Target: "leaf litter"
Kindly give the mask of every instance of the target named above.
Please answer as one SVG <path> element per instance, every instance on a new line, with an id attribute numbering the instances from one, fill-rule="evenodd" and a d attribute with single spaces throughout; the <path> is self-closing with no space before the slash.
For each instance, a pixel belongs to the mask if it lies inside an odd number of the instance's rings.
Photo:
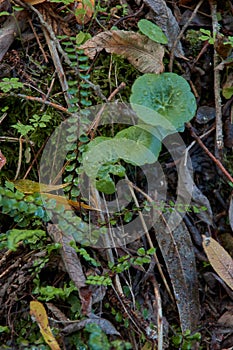
<path id="1" fill-rule="evenodd" d="M 204 153 L 186 130 L 183 135 L 190 152 L 194 175 L 194 179 L 189 178 L 189 164 L 184 166 L 182 155 L 179 162 L 183 171 L 182 175 L 186 180 L 183 190 L 184 197 L 189 193 L 192 197 L 190 206 L 186 214 L 199 239 L 193 239 L 191 230 L 182 221 L 173 232 L 169 227 L 165 214 L 160 215 L 160 222 L 156 228 L 154 244 L 159 252 L 159 262 L 163 264 L 166 278 L 172 287 L 175 302 L 172 309 L 170 300 L 166 303 L 168 296 L 163 287 L 163 281 L 157 270 L 150 271 L 141 266 L 131 266 L 129 272 L 129 281 L 124 273 L 119 277 L 128 282 L 130 291 L 128 300 L 121 299 L 123 316 L 140 319 L 134 309 L 136 304 L 147 305 L 150 314 L 146 316 L 152 324 L 156 324 L 157 320 L 151 289 L 144 282 L 144 277 L 153 273 L 162 285 L 158 293 L 162 294 L 164 318 L 169 325 L 179 324 L 184 335 L 187 330 L 196 331 L 202 327 L 202 348 L 205 349 L 205 344 L 210 343 L 213 349 L 230 347 L 231 334 L 226 329 L 232 327 L 232 286 L 233 277 L 231 252 L 227 253 L 228 245 L 221 238 L 227 233 L 227 241 L 232 240 L 233 222 L 232 197 L 229 182 L 217 169 L 217 164 Z M 137 2 L 128 4 L 129 15 L 119 22 L 120 29 L 108 30 L 112 28 L 105 23 L 106 30 L 92 23 L 94 2 L 90 2 L 86 18 L 79 10 L 69 23 L 67 14 L 66 23 L 91 26 L 92 37 L 80 47 L 93 61 L 93 65 L 102 51 L 122 56 L 141 73 L 152 73 L 159 74 L 166 70 L 167 50 L 174 50 L 175 57 L 179 57 L 176 68 L 179 74 L 186 77 L 195 95 L 198 107 L 205 106 L 211 110 L 215 109 L 216 78 L 212 79 L 215 73 L 222 74 L 219 87 L 223 89 L 222 103 L 223 121 L 225 133 L 224 157 L 220 159 L 229 172 L 232 173 L 232 89 L 231 80 L 232 58 L 227 57 L 213 68 L 214 60 L 212 47 L 209 43 L 203 42 L 202 49 L 195 52 L 195 45 L 186 34 L 176 41 L 182 27 L 188 21 L 196 6 L 194 1 L 181 1 L 174 6 L 166 1 L 155 1 L 145 0 L 143 9 L 135 16 L 131 6 L 138 11 Z M 33 282 L 28 272 L 38 257 L 45 257 L 44 252 L 28 251 L 26 257 L 20 249 L 24 243 L 17 240 L 19 264 L 16 252 L 1 252 L 1 324 L 9 321 L 6 315 L 10 315 L 12 305 L 18 307 L 17 312 L 21 313 L 19 299 L 25 300 L 29 312 L 29 305 L 44 338 L 51 348 L 60 349 L 49 327 L 46 312 L 37 301 L 32 302 L 23 285 L 27 285 L 30 291 Z M 118 322 L 93 315 L 92 310 L 96 292 L 99 296 L 99 302 L 105 301 L 106 295 L 104 291 L 86 285 L 86 275 L 90 273 L 88 264 L 82 262 L 70 244 L 72 237 L 65 235 L 49 224 L 46 228 L 51 240 L 60 245 L 59 255 L 63 264 L 63 268 L 77 287 L 83 315 L 87 317 L 75 326 L 69 325 L 63 328 L 64 333 L 70 334 L 83 328 L 92 321 L 100 326 L 105 333 L 123 337 L 128 340 L 128 332 L 118 328 Z M 6 75 L 13 74 L 22 78 L 22 67 L 26 68 L 28 63 L 12 61 L 18 56 L 8 48 L 15 42 L 15 34 L 20 29 L 30 48 L 30 41 L 25 34 L 26 19 L 30 18 L 31 12 L 23 12 L 16 15 L 18 26 L 12 17 L 2 16 L 0 34 L 0 54 L 1 70 L 4 78 L 4 68 L 10 62 L 4 62 L 4 56 L 11 59 L 14 67 L 5 71 Z M 63 10 L 57 3 L 44 5 L 35 0 L 32 4 L 46 14 L 43 21 L 51 26 L 57 35 L 67 33 L 67 27 L 60 16 Z M 214 155 L 217 146 L 214 134 L 215 119 L 212 114 L 198 123 L 198 115 L 192 121 L 198 136 Z M 135 28 L 135 21 L 146 19 L 157 24 L 168 40 L 167 46 L 162 45 L 137 32 Z M 210 18 L 214 13 L 214 9 L 205 2 L 188 29 L 197 31 L 206 26 L 212 31 Z M 176 196 L 177 168 L 172 159 L 162 160 L 169 186 L 169 196 L 172 203 Z M 9 161 L 9 150 L 5 145 L 6 139 L 11 137 L 3 121 L 3 133 L 0 137 L 1 144 L 0 161 L 1 174 L 5 174 Z M 232 36 L 232 10 L 218 3 L 218 10 L 222 17 L 225 40 Z M 38 190 L 38 183 L 20 182 L 14 186 L 26 194 L 32 194 Z M 69 185 L 55 186 L 40 184 L 49 198 L 57 198 L 55 194 L 46 193 L 59 190 Z M 105 272 L 106 266 L 106 253 L 95 251 Z M 143 242 L 136 242 L 136 244 L 126 248 L 127 253 L 134 254 Z M 208 284 L 202 280 L 202 275 L 211 277 L 213 281 Z M 31 32 L 39 42 L 44 34 Z M 64 31 L 59 32 L 59 26 L 54 25 L 52 19 L 59 22 Z M 164 338 L 169 338 L 169 330 L 164 327 Z M 113 14 L 110 21 L 112 26 L 118 15 Z M 222 328 L 220 335 L 215 325 L 217 321 Z M 140 179 L 135 179 L 136 188 L 141 186 Z M 45 58 L 48 53 L 43 51 L 40 43 L 39 47 Z M 119 248 L 117 256 L 125 254 Z M 136 276 L 140 276 L 138 282 L 132 282 Z M 203 250 L 199 243 L 203 236 Z M 12 290 L 13 280 L 17 292 Z M 220 346 L 216 339 L 221 335 Z M 53 10 L 58 16 L 50 16 Z M 88 205 L 83 209 L 94 209 Z M 188 4 L 192 10 L 185 10 Z M 56 62 L 57 70 L 61 62 Z M 119 286 L 116 278 L 113 283 Z M 16 45 L 17 51 L 23 50 Z M 126 81 L 130 86 L 134 83 Z M 94 273 L 102 273 L 96 269 Z M 55 301 L 59 310 L 59 302 Z M 107 268 L 107 273 L 113 272 Z M 60 51 L 58 45 L 56 53 Z M 65 73 L 61 80 L 66 78 Z M 178 315 L 175 309 L 176 304 Z"/>

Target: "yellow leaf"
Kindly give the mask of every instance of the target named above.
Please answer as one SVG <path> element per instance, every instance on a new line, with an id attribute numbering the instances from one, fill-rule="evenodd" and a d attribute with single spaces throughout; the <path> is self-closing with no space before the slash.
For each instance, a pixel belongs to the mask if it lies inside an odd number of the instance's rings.
<path id="1" fill-rule="evenodd" d="M 46 199 L 55 199 L 57 204 L 59 205 L 63 205 L 64 206 L 66 210 L 70 210 L 73 208 L 77 209 L 78 210 L 82 209 L 99 211 L 99 209 L 94 208 L 82 202 L 78 202 L 70 200 L 69 201 L 66 197 L 52 194 L 46 193 L 41 193 L 42 197 L 43 197 Z"/>
<path id="2" fill-rule="evenodd" d="M 38 325 L 40 329 L 40 331 L 45 341 L 49 346 L 52 350 L 61 350 L 58 343 L 57 342 L 53 335 L 51 330 L 49 326 L 48 319 L 45 308 L 44 308 L 43 304 L 37 301 L 31 301 L 30 304 L 30 315 L 34 318 Z"/>
<path id="3" fill-rule="evenodd" d="M 209 260 L 209 261 L 213 268 L 216 272 L 229 287 L 233 290 L 233 260 L 231 257 L 221 245 L 215 240 L 213 238 L 202 235 L 203 239 L 203 248 Z"/>
<path id="4" fill-rule="evenodd" d="M 75 10 L 76 18 L 77 23 L 82 25 L 88 23 L 91 19 L 94 12 L 95 0 L 78 0 L 78 3 Z"/>
<path id="5" fill-rule="evenodd" d="M 28 194 L 44 192 L 49 192 L 61 189 L 66 187 L 70 184 L 68 183 L 59 185 L 55 185 L 45 184 L 33 181 L 26 179 L 22 179 L 18 180 L 12 181 L 16 189 L 23 193 Z"/>

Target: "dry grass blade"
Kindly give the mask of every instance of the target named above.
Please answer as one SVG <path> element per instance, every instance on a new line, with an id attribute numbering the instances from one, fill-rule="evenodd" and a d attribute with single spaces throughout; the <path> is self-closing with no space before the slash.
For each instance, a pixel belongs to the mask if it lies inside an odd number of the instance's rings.
<path id="1" fill-rule="evenodd" d="M 217 241 L 210 237 L 207 237 L 203 235 L 203 248 L 209 260 L 209 261 L 213 268 L 217 273 L 229 287 L 233 290 L 233 261 L 231 257 L 226 251 Z"/>

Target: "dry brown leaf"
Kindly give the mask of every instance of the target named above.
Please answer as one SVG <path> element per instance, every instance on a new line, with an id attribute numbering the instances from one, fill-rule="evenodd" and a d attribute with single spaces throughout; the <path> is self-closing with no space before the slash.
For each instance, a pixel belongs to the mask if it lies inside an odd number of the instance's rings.
<path id="1" fill-rule="evenodd" d="M 185 225 L 182 221 L 178 213 L 174 212 L 172 216 L 165 214 L 160 216 L 155 224 L 155 228 L 156 238 L 168 271 L 175 297 L 180 320 L 181 328 L 184 333 L 187 329 L 195 331 L 199 320 L 200 305 L 199 300 L 198 285 L 195 258 L 192 241 L 191 240 L 190 235 Z M 176 228 L 171 230 L 169 226 Z M 177 221 L 181 224 L 176 225 Z"/>
<path id="2" fill-rule="evenodd" d="M 64 196 L 61 196 L 48 193 L 41 193 L 41 197 L 45 199 L 46 200 L 52 199 L 56 200 L 56 204 L 59 205 L 63 205 L 65 209 L 66 210 L 70 210 L 75 209 L 79 211 L 81 209 L 90 210 L 99 211 L 101 210 L 92 207 L 82 202 L 73 201 L 68 199 Z"/>
<path id="3" fill-rule="evenodd" d="M 151 10 L 149 14 L 147 19 L 149 19 L 156 23 L 162 30 L 166 36 L 168 40 L 168 45 L 169 49 L 173 49 L 172 48 L 180 31 L 179 24 L 178 24 L 176 19 L 171 10 L 167 5 L 167 2 L 164 0 L 144 0 L 144 2 Z M 183 57 L 184 56 L 184 52 L 182 46 L 181 41 L 178 41 L 178 42 L 175 49 L 175 56 L 179 57 Z"/>
<path id="4" fill-rule="evenodd" d="M 61 244 L 61 248 L 60 250 L 61 256 L 67 272 L 77 288 L 82 305 L 82 312 L 85 316 L 91 314 L 92 306 L 92 292 L 89 286 L 85 285 L 86 279 L 81 264 L 75 249 L 71 246 L 71 242 L 73 242 L 73 237 L 69 236 L 68 234 L 64 234 L 55 224 L 48 224 L 48 228 L 47 228 L 49 235 L 55 243 Z"/>
<path id="5" fill-rule="evenodd" d="M 208 199 L 201 191 L 196 185 L 193 180 L 192 171 L 192 166 L 191 159 L 183 157 L 180 163 L 179 168 L 179 179 L 181 182 L 178 188 L 180 197 L 185 203 L 189 203 L 189 199 L 192 206 L 200 210 L 196 210 L 195 215 L 202 221 L 211 226 L 214 226 L 213 219 L 213 215 L 210 203 Z M 202 210 L 204 206 L 205 210 Z"/>
<path id="6" fill-rule="evenodd" d="M 78 322 L 76 322 L 66 326 L 63 330 L 64 333 L 66 334 L 70 334 L 76 332 L 77 332 L 82 329 L 88 324 L 96 324 L 107 334 L 111 335 L 115 335 L 120 336 L 120 334 L 116 329 L 111 322 L 103 318 L 101 318 L 93 314 L 92 313 L 91 318 L 89 318 L 85 319 Z"/>
<path id="7" fill-rule="evenodd" d="M 130 31 L 123 31 L 117 30 L 115 31 L 107 31 L 103 32 L 88 40 L 85 44 L 80 47 L 80 49 L 84 49 L 85 54 L 92 59 L 94 58 L 96 54 L 104 49 L 109 53 L 113 53 L 121 55 L 129 60 L 129 62 L 137 68 L 140 72 L 145 73 L 161 73 L 164 69 L 163 62 L 164 50 L 163 46 L 151 40 L 147 37 L 138 33 Z"/>
<path id="8" fill-rule="evenodd" d="M 213 268 L 216 272 L 229 287 L 233 290 L 233 260 L 231 257 L 221 245 L 215 240 L 213 238 L 202 235 L 203 239 L 203 248 L 207 256 L 209 261 Z"/>
<path id="9" fill-rule="evenodd" d="M 49 346 L 52 350 L 60 350 L 60 348 L 55 338 L 52 333 L 51 328 L 50 330 L 48 319 L 45 308 L 44 308 L 43 304 L 37 301 L 31 301 L 30 304 L 30 315 L 34 318 L 38 325 L 40 329 L 40 331 L 45 341 Z"/>
<path id="10" fill-rule="evenodd" d="M 91 19 L 93 15 L 94 12 L 95 0 L 78 0 L 78 3 L 75 9 L 76 19 L 77 23 L 81 25 L 84 24 L 88 23 Z"/>
<path id="11" fill-rule="evenodd" d="M 13 42 L 14 42 L 15 38 L 24 31 L 27 26 L 28 22 L 27 18 L 28 16 L 28 12 L 23 10 L 24 11 L 15 12 L 14 15 L 8 17 L 0 29 L 0 62 L 1 62 L 4 56 Z"/>
<path id="12" fill-rule="evenodd" d="M 4 155 L 2 153 L 0 149 L 0 171 L 2 168 L 6 163 L 6 159 Z"/>
<path id="13" fill-rule="evenodd" d="M 45 2 L 47 0 L 24 0 L 22 1 L 28 4 L 33 5 L 33 6 L 38 4 L 41 3 Z"/>

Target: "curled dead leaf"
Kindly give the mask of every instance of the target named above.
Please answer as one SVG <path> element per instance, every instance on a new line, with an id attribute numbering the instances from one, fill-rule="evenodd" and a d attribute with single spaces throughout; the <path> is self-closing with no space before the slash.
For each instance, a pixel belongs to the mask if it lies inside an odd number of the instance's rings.
<path id="1" fill-rule="evenodd" d="M 142 73 L 161 73 L 164 69 L 163 62 L 164 50 L 163 46 L 153 41 L 147 37 L 138 33 L 130 31 L 123 31 L 117 30 L 115 31 L 107 31 L 103 32 L 88 40 L 84 45 L 80 46 L 80 49 L 83 49 L 86 55 L 92 59 L 94 58 L 96 54 L 104 49 L 109 53 L 114 53 L 122 56 L 128 59 L 130 63 Z"/>

